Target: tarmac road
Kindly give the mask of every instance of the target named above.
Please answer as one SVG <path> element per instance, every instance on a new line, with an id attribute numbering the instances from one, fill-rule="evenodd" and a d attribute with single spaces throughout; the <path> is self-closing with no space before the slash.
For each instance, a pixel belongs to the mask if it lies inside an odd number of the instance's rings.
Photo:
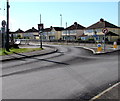
<path id="1" fill-rule="evenodd" d="M 3 76 L 2 79 L 3 88 L 2 86 L 2 95 L 3 99 L 81 99 L 82 101 L 87 100 L 88 100 L 100 92 L 112 85 L 118 81 L 118 53 L 116 52 L 107 54 L 97 55 L 93 55 L 92 52 L 78 47 L 71 46 L 53 45 L 58 48 L 58 52 L 51 54 L 43 56 L 34 57 L 29 59 L 28 58 L 20 60 L 15 60 L 11 61 L 3 62 L 2 69 Z"/>

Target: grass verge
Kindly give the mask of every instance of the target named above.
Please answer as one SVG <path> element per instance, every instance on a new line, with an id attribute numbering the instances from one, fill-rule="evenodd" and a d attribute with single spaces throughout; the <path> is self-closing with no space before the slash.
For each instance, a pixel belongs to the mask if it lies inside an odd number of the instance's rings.
<path id="1" fill-rule="evenodd" d="M 40 48 L 18 48 L 20 49 L 11 48 L 10 51 L 11 52 L 9 52 L 4 49 L 0 49 L 0 56 L 8 55 L 16 53 L 20 53 L 31 52 L 40 50 L 44 50 Z"/>

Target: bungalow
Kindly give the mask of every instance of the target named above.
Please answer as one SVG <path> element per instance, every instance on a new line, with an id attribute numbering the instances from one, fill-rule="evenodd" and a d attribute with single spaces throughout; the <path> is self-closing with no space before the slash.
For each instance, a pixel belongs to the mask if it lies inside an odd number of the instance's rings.
<path id="1" fill-rule="evenodd" d="M 120 35 L 120 27 L 119 27 L 108 22 L 101 18 L 100 21 L 99 21 L 96 23 L 88 27 L 84 30 L 84 34 L 89 36 L 91 39 L 91 37 L 99 41 L 102 41 L 104 39 L 104 35 L 103 31 L 105 28 L 106 32 L 106 35 L 105 33 L 106 38 L 110 41 L 116 41 Z"/>
<path id="2" fill-rule="evenodd" d="M 74 24 L 68 27 L 64 30 L 62 32 L 62 36 L 63 40 L 74 40 L 79 39 L 81 35 L 83 35 L 85 27 L 81 25 L 76 22 Z"/>

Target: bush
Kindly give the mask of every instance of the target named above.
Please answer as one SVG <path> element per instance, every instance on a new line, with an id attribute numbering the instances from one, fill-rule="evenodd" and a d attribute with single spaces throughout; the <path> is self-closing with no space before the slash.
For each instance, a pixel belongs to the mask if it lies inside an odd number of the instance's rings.
<path id="1" fill-rule="evenodd" d="M 96 41 L 92 38 L 91 38 L 89 39 L 87 40 L 89 41 Z"/>
<path id="2" fill-rule="evenodd" d="M 21 38 L 21 35 L 17 35 L 17 38 Z"/>
<path id="3" fill-rule="evenodd" d="M 81 38 L 78 38 L 77 41 L 81 41 Z"/>

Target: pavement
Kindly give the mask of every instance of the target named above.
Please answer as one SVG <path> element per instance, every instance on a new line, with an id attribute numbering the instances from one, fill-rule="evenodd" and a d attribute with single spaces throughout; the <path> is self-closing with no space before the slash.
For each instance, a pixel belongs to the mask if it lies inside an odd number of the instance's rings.
<path id="1" fill-rule="evenodd" d="M 1 56 L 0 57 L 0 61 L 4 62 L 5 61 L 15 60 L 19 59 L 28 58 L 32 57 L 45 55 L 50 54 L 57 52 L 57 49 L 53 48 L 55 47 L 45 46 L 47 47 L 43 47 L 43 50 L 30 52 L 22 53 L 17 53 L 9 55 Z M 33 45 L 20 45 L 19 48 L 35 48 L 39 46 L 34 47 Z"/>
<path id="2" fill-rule="evenodd" d="M 111 100 L 109 101 L 116 101 L 120 100 L 119 89 L 120 85 L 120 81 L 119 83 L 117 83 L 105 90 L 91 99 L 90 101 L 101 101 L 106 99 L 107 101 Z"/>
<path id="3" fill-rule="evenodd" d="M 32 57 L 45 55 L 50 54 L 57 52 L 57 49 L 51 46 L 52 47 L 48 46 L 43 48 L 45 49 L 43 50 L 38 51 L 23 53 L 17 53 L 10 55 L 0 56 L 0 60 L 1 62 L 13 60 L 25 58 L 29 58 Z M 120 82 L 116 84 L 111 86 L 111 87 L 105 90 L 91 99 L 89 100 L 92 101 L 103 101 L 103 99 L 106 101 L 110 101 L 108 100 L 114 101 L 118 101 L 120 99 L 119 96 L 120 96 L 119 93 L 118 89 L 119 89 Z M 113 49 L 112 46 L 107 46 L 105 51 L 99 52 L 97 52 L 97 47 L 93 46 L 92 48 L 90 45 L 83 45 L 79 46 L 82 47 L 86 49 L 90 50 L 94 53 L 92 54 L 103 54 L 116 51 L 119 50 L 119 46 L 118 49 Z M 26 47 L 30 47 L 30 48 L 34 46 L 30 45 L 25 46 L 27 45 L 23 45 L 19 47 L 21 48 Z"/>

